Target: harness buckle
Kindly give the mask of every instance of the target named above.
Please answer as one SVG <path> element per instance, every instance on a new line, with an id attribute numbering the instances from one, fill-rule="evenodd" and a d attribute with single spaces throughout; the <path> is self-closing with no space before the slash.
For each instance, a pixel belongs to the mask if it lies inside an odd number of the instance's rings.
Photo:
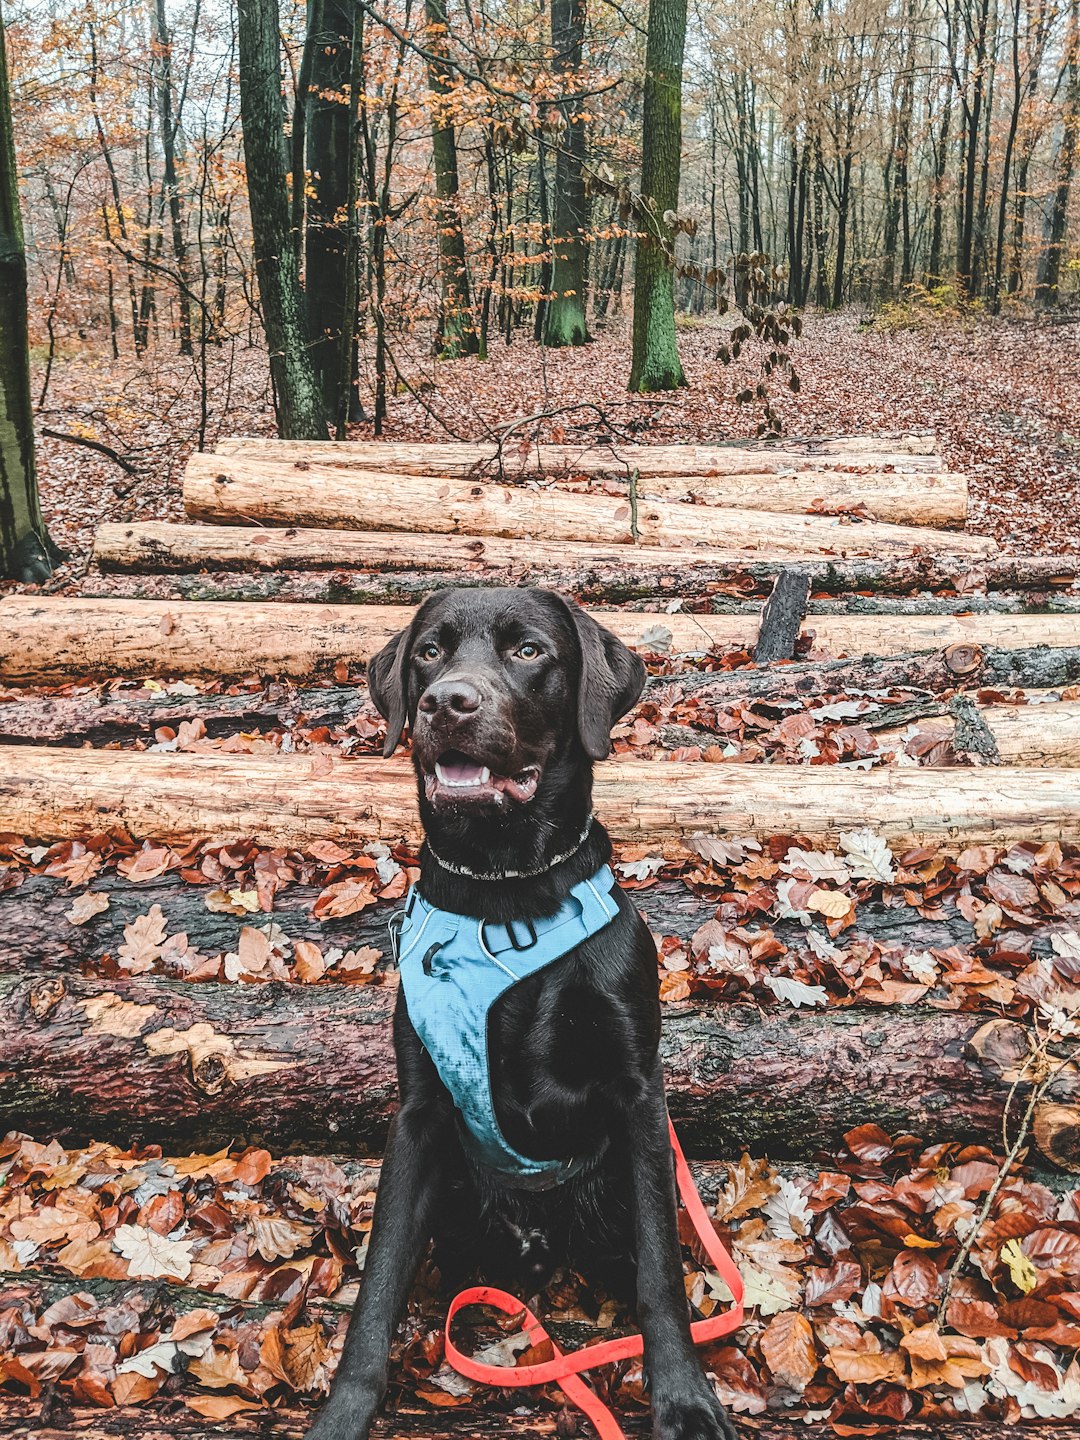
<path id="1" fill-rule="evenodd" d="M 391 916 L 387 923 L 387 929 L 390 941 L 393 960 L 395 965 L 399 965 L 400 957 L 400 937 L 406 919 L 411 908 L 411 902 L 404 910 L 400 910 Z"/>
<path id="2" fill-rule="evenodd" d="M 537 933 L 531 919 L 506 921 L 502 926 L 505 931 L 511 947 L 515 952 L 522 953 L 534 947 L 537 942 Z M 480 940 L 485 949 L 490 951 L 491 947 L 487 942 L 486 927 L 489 921 L 482 921 L 480 927 Z M 528 937 L 525 943 L 518 943 L 515 927 L 519 925 L 523 926 Z"/>

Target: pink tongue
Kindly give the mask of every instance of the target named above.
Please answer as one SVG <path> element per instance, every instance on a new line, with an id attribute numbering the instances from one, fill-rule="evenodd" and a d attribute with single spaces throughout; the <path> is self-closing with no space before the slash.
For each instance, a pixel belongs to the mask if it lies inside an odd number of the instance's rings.
<path id="1" fill-rule="evenodd" d="M 453 783 L 479 782 L 483 769 L 482 765 L 463 759 L 459 761 L 442 760 L 438 765 L 445 779 Z"/>

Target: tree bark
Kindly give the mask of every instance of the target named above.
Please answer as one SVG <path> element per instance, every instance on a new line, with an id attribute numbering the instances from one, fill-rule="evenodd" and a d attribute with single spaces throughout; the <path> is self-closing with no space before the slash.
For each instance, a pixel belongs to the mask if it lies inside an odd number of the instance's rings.
<path id="1" fill-rule="evenodd" d="M 355 410 L 352 374 L 341 375 L 342 333 L 353 334 L 356 313 L 347 313 L 346 296 L 355 293 L 355 279 L 350 277 L 350 174 L 357 164 L 350 110 L 354 5 L 347 0 L 317 0 L 313 17 L 315 29 L 311 51 L 311 71 L 307 94 L 298 97 L 297 104 L 305 108 L 306 169 L 309 179 L 305 240 L 306 312 L 310 350 L 326 416 L 335 422 L 342 410 Z"/>
<path id="2" fill-rule="evenodd" d="M 27 271 L 20 211 L 3 19 L 0 15 L 0 577 L 34 583 L 48 579 L 58 554 L 50 539 L 41 514 L 36 477 L 27 316 Z"/>
<path id="3" fill-rule="evenodd" d="M 198 1149 L 258 1144 L 279 1152 L 342 1150 L 368 1154 L 382 1145 L 397 1096 L 390 1019 L 398 987 L 391 981 L 363 986 L 194 984 L 144 976 L 104 982 L 70 974 L 61 977 L 1 977 L 0 996 L 13 1022 L 0 1033 L 0 1121 L 4 1128 L 57 1136 L 69 1144 L 93 1141 Z M 1027 1043 L 1025 1027 L 1007 1021 L 1009 1044 L 986 1045 L 986 1017 L 917 1007 L 831 1008 L 809 1013 L 719 1002 L 665 1006 L 662 1050 L 671 1114 L 690 1153 L 734 1154 L 744 1147 L 777 1159 L 811 1158 L 857 1123 L 876 1123 L 892 1133 L 918 1133 L 924 1140 L 996 1145 L 1014 1071 L 995 1057 Z M 1044 1104 L 1074 1109 L 1073 1130 L 1080 1132 L 1074 1076 L 1055 1085 Z M 1056 1156 L 1075 1159 L 1075 1136 Z"/>
<path id="4" fill-rule="evenodd" d="M 1061 268 L 1064 257 L 1070 196 L 1078 146 L 1080 146 L 1080 2 L 1073 0 L 1069 13 L 1069 26 L 1066 42 L 1065 66 L 1067 77 L 1066 96 L 1061 119 L 1062 130 L 1055 159 L 1055 186 L 1043 231 L 1043 249 L 1038 262 L 1035 295 L 1036 304 L 1050 308 L 1058 303 Z"/>
<path id="5" fill-rule="evenodd" d="M 374 947 L 382 953 L 376 973 L 382 975 L 391 968 L 388 923 L 400 902 L 383 902 L 343 919 L 318 921 L 310 913 L 320 887 L 297 882 L 276 891 L 272 913 L 237 916 L 208 910 L 205 886 L 189 883 L 174 871 L 150 881 L 133 882 L 113 873 L 102 872 L 92 883 L 93 891 L 108 895 L 110 907 L 80 926 L 66 919 L 74 894 L 64 880 L 46 875 L 25 875 L 21 884 L 0 891 L 0 973 L 31 976 L 58 971 L 102 976 L 124 939 L 124 928 L 158 904 L 166 915 L 170 933 L 186 933 L 192 946 L 205 955 L 235 951 L 244 924 L 278 923 L 291 941 L 304 940 L 346 948 Z M 953 906 L 931 921 L 909 906 L 857 901 L 855 922 L 845 939 L 902 945 L 910 951 L 980 944 L 972 925 Z M 655 934 L 688 940 L 715 913 L 715 905 L 678 881 L 661 880 L 631 896 Z M 798 922 L 778 920 L 771 923 L 780 940 L 794 947 L 805 941 L 805 932 Z M 1035 934 L 1034 953 L 1049 956 L 1051 933 L 1071 927 L 1071 921 L 1041 924 Z"/>
<path id="6" fill-rule="evenodd" d="M 237 575 L 222 567 L 212 573 L 143 573 L 138 592 L 143 599 L 264 602 L 270 600 L 340 604 L 417 604 L 432 591 L 468 582 L 476 586 L 541 585 L 571 594 L 585 603 L 665 605 L 678 598 L 700 602 L 705 597 L 721 607 L 767 597 L 781 568 L 798 568 L 811 576 L 815 597 L 836 597 L 854 613 L 872 613 L 859 607 L 877 605 L 879 614 L 898 601 L 904 613 L 1009 612 L 1015 608 L 1040 613 L 1052 602 L 1071 614 L 1069 597 L 1055 599 L 1053 592 L 1069 589 L 1080 576 L 1078 561 L 1066 556 L 1002 557 L 973 566 L 968 557 L 931 556 L 887 561 L 761 554 L 698 558 L 688 567 L 686 551 L 620 546 L 605 548 L 564 543 L 554 555 L 551 545 L 466 537 L 441 537 L 442 559 L 432 551 L 433 536 L 410 538 L 410 558 L 397 558 L 401 569 L 388 569 L 380 556 L 402 546 L 402 535 L 331 532 L 343 555 L 366 554 L 365 564 L 349 561 L 316 574 L 305 558 L 302 571 L 274 569 L 259 574 Z M 128 563 L 160 570 L 156 554 L 167 555 L 168 536 L 164 522 L 155 533 L 125 526 L 114 544 L 108 531 L 102 547 L 122 553 L 128 529 L 135 544 Z M 80 588 L 83 599 L 131 598 L 129 579 L 105 574 L 86 578 Z M 288 531 L 280 531 L 273 545 L 289 545 Z M 1005 606 L 1000 592 L 1015 592 Z M 427 539 L 423 553 L 413 540 Z M 941 600 L 935 590 L 954 598 Z M 484 558 L 499 554 L 499 563 Z"/>
<path id="7" fill-rule="evenodd" d="M 585 303 L 588 209 L 583 173 L 586 155 L 585 113 L 583 104 L 573 93 L 580 85 L 586 14 L 586 0 L 551 0 L 551 26 L 555 76 L 568 95 L 559 105 L 562 126 L 556 153 L 554 209 L 552 231 L 553 260 L 551 294 L 545 313 L 544 343 L 554 347 L 585 344 L 589 339 Z"/>
<path id="8" fill-rule="evenodd" d="M 177 167 L 177 139 L 179 131 L 179 116 L 174 115 L 172 67 L 172 39 L 168 29 L 164 0 L 154 0 L 151 10 L 152 43 L 155 47 L 153 71 L 155 94 L 162 140 L 164 197 L 167 201 L 170 215 L 172 248 L 179 282 L 177 288 L 180 354 L 192 355 L 191 295 L 193 295 Z M 140 325 L 142 321 L 142 307 L 140 303 Z"/>
<path id="9" fill-rule="evenodd" d="M 994 689 L 1005 688 L 1056 689 L 1080 680 L 1080 647 L 1016 649 L 983 648 L 969 638 L 936 653 L 883 656 L 870 653 L 859 658 L 795 663 L 776 670 L 744 669 L 727 672 L 698 672 L 681 676 L 681 686 L 716 701 L 793 698 L 892 687 L 921 689 L 936 693 L 960 687 Z M 670 682 L 660 675 L 646 684 L 658 687 Z"/>
<path id="10" fill-rule="evenodd" d="M 681 165 L 681 96 L 687 16 L 687 0 L 649 0 L 643 102 L 641 192 L 642 214 L 636 219 L 640 232 L 636 248 L 632 356 L 629 390 L 646 393 L 676 389 L 687 383 L 678 354 L 674 312 L 674 251 L 676 232 L 671 222 L 678 212 Z"/>
<path id="11" fill-rule="evenodd" d="M 308 347 L 295 241 L 291 231 L 285 167 L 280 81 L 278 0 L 237 0 L 241 114 L 255 263 L 281 437 L 295 439 L 326 439 L 326 416 Z"/>
<path id="12" fill-rule="evenodd" d="M 802 573 L 786 570 L 780 572 L 770 596 L 765 605 L 754 649 L 754 660 L 757 665 L 768 664 L 780 660 L 789 660 L 793 657 L 806 611 L 810 588 L 810 578 Z"/>
<path id="13" fill-rule="evenodd" d="M 479 353 L 479 337 L 472 312 L 471 289 L 461 210 L 456 135 L 452 104 L 453 95 L 452 72 L 443 58 L 448 51 L 448 28 L 446 0 L 425 0 L 427 70 L 432 118 L 432 142 L 437 198 L 436 222 L 440 259 L 441 309 L 439 343 L 440 354 L 445 358 Z"/>

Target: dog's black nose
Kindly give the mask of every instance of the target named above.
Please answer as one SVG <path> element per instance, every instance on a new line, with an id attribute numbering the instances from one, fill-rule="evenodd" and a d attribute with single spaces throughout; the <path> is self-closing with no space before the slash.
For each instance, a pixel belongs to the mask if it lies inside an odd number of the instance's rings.
<path id="1" fill-rule="evenodd" d="M 480 708 L 482 697 L 478 689 L 466 680 L 465 679 L 438 681 L 429 686 L 419 700 L 419 709 L 426 714 L 434 714 L 440 711 L 447 711 L 454 715 L 463 716 L 473 713 Z"/>

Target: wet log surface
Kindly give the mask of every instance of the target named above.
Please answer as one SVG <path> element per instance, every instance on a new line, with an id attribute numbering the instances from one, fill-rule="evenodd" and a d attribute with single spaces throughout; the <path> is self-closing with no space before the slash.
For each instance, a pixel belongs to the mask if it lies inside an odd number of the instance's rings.
<path id="1" fill-rule="evenodd" d="M 0 977 L 0 1002 L 10 1020 L 0 1038 L 0 1128 L 60 1136 L 70 1142 L 155 1143 L 184 1150 L 254 1143 L 277 1151 L 372 1153 L 381 1146 L 396 1094 L 390 1025 L 397 977 L 370 985 L 197 984 L 148 976 L 103 980 L 55 973 Z M 876 1122 L 888 1131 L 990 1145 L 997 1143 L 1016 1050 L 1027 1042 L 1018 1024 L 988 1047 L 982 1041 L 986 1017 L 925 1007 L 833 1007 L 809 1012 L 719 1001 L 665 1005 L 662 1049 L 672 1114 L 689 1152 L 698 1155 L 736 1154 L 743 1147 L 778 1158 L 811 1158 L 857 1123 Z M 1065 1076 L 1047 1098 L 1060 1110 L 1051 1144 L 1057 1158 L 1076 1155 L 1075 1077 Z"/>

